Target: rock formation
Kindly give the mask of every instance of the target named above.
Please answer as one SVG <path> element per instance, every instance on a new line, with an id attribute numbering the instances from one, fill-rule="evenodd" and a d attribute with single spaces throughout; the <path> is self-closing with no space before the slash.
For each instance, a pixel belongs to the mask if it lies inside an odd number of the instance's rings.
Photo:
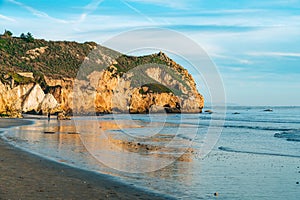
<path id="1" fill-rule="evenodd" d="M 55 99 L 52 94 L 45 94 L 41 88 L 39 84 L 32 84 L 34 83 L 23 85 L 19 85 L 15 87 L 11 88 L 12 87 L 8 85 L 4 85 L 0 80 L 0 114 L 15 117 L 20 117 L 22 113 L 44 113 L 44 114 L 49 112 L 54 113 L 61 110 L 60 106 Z"/>
<path id="2" fill-rule="evenodd" d="M 139 113 L 160 112 L 177 113 L 181 112 L 192 113 L 201 113 L 205 101 L 198 91 L 194 80 L 187 70 L 176 63 L 165 54 L 161 52 L 157 54 L 139 57 L 127 56 L 101 46 L 97 46 L 93 43 L 80 44 L 72 42 L 48 42 L 41 40 L 31 44 L 27 44 L 15 38 L 5 41 L 10 45 L 23 45 L 24 51 L 21 60 L 6 49 L 0 45 L 0 57 L 0 67 L 2 71 L 0 75 L 0 115 L 18 116 L 22 113 L 57 113 L 61 112 L 83 114 L 106 113 Z M 24 62 L 26 56 L 26 67 L 17 63 Z M 7 58 L 11 58 L 11 62 L 6 62 Z M 7 69 L 1 65 L 8 65 Z M 90 50 L 93 53 L 87 54 Z"/>
<path id="3" fill-rule="evenodd" d="M 33 111 L 38 112 L 40 108 L 42 103 L 45 96 L 44 92 L 41 88 L 40 85 L 36 84 L 37 85 L 34 85 L 32 89 L 27 93 L 29 94 L 25 96 L 25 100 L 22 102 L 23 106 L 22 107 L 22 111 L 26 113 L 26 112 Z"/>
<path id="4" fill-rule="evenodd" d="M 188 72 L 170 59 L 162 53 L 141 57 L 132 57 L 126 56 L 126 66 L 128 70 L 124 70 L 120 73 L 122 65 L 125 63 L 119 57 L 107 68 L 99 71 L 95 71 L 88 75 L 85 80 L 75 80 L 75 94 L 73 104 L 74 112 L 79 113 L 89 112 L 100 113 L 139 113 L 160 112 L 177 113 L 182 112 L 193 113 L 197 113 L 201 112 L 204 105 L 203 97 L 197 91 L 195 82 Z M 163 64 L 152 63 L 153 59 L 160 59 L 166 63 Z M 132 62 L 142 63 L 132 68 Z M 144 64 L 144 60 L 149 61 Z"/>

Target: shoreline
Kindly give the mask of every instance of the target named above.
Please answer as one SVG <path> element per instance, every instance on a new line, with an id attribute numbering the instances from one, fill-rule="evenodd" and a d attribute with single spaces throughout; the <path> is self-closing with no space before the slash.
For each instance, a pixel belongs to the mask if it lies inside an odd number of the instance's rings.
<path id="1" fill-rule="evenodd" d="M 50 160 L 30 153 L 17 148 L 0 138 L 0 200 L 9 199 L 95 199 L 173 199 L 173 198 L 163 194 L 149 192 L 147 191 L 125 183 L 114 180 L 107 175 L 81 169 L 58 163 Z M 16 119 L 0 119 L 0 128 L 4 129 L 19 126 L 29 125 L 34 123 L 28 120 Z"/>

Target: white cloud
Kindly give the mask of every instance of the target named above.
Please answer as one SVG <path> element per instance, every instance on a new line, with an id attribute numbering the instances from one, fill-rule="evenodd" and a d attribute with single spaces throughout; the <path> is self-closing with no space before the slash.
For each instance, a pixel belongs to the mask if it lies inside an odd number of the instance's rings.
<path id="1" fill-rule="evenodd" d="M 237 57 L 222 55 L 216 54 L 212 54 L 210 55 L 214 58 L 218 58 L 226 60 L 230 60 L 235 62 L 239 62 L 237 63 L 247 65 L 252 64 L 252 62 L 250 60 L 238 58 Z"/>
<path id="2" fill-rule="evenodd" d="M 91 12 L 95 11 L 98 7 L 104 0 L 92 0 L 89 4 L 84 7 L 85 9 L 86 10 Z"/>
<path id="3" fill-rule="evenodd" d="M 43 18 L 47 18 L 47 19 L 61 23 L 69 23 L 65 20 L 63 20 L 55 18 L 50 16 L 46 13 L 33 8 L 33 7 L 28 6 L 20 2 L 13 0 L 8 0 L 9 2 L 19 6 L 29 11 L 32 15 Z"/>
<path id="4" fill-rule="evenodd" d="M 242 67 L 235 67 L 227 66 L 221 65 L 223 66 L 218 66 L 222 71 L 226 71 L 226 72 L 230 71 L 230 73 L 233 72 L 242 72 L 246 71 L 246 69 Z"/>
<path id="5" fill-rule="evenodd" d="M 219 9 L 215 10 L 201 10 L 197 12 L 201 15 L 206 14 L 214 14 L 218 15 L 225 14 L 247 14 L 261 12 L 266 12 L 266 10 L 262 9 Z"/>
<path id="6" fill-rule="evenodd" d="M 12 18 L 8 17 L 4 15 L 0 14 L 0 19 L 6 20 L 11 22 L 15 22 L 16 20 Z"/>
<path id="7" fill-rule="evenodd" d="M 180 9 L 186 9 L 188 8 L 190 4 L 190 0 L 175 0 L 169 1 L 153 0 L 126 0 L 132 2 L 143 3 L 157 5 L 171 8 Z"/>
<path id="8" fill-rule="evenodd" d="M 299 57 L 300 59 L 300 53 L 296 52 L 251 52 L 249 53 L 248 54 L 248 55 L 253 56 L 266 57 L 264 56 L 275 57 L 297 57 L 297 58 Z"/>
<path id="9" fill-rule="evenodd" d="M 80 16 L 79 21 L 76 23 L 80 23 L 84 21 L 85 21 L 86 17 L 90 14 L 95 11 L 104 0 L 92 0 L 89 4 L 84 7 L 84 11 Z"/>
<path id="10" fill-rule="evenodd" d="M 123 2 L 126 6 L 132 10 L 146 19 L 152 23 L 155 23 L 153 19 L 149 17 L 142 12 L 131 5 L 126 1 L 125 0 L 121 0 L 121 2 Z"/>

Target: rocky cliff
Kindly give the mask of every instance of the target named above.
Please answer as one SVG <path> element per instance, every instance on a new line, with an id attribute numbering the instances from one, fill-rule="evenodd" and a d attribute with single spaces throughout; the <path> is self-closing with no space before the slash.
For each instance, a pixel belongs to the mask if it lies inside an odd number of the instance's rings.
<path id="1" fill-rule="evenodd" d="M 24 41 L 19 38 L 0 37 L 0 115 L 21 117 L 21 113 L 54 113 L 61 112 L 82 114 L 103 113 L 138 113 L 161 112 L 175 113 L 182 112 L 201 112 L 204 105 L 204 100 L 197 90 L 195 82 L 186 69 L 176 63 L 165 54 L 161 52 L 153 55 L 138 57 L 124 55 L 91 42 L 82 44 L 74 42 L 48 42 L 44 40 Z"/>

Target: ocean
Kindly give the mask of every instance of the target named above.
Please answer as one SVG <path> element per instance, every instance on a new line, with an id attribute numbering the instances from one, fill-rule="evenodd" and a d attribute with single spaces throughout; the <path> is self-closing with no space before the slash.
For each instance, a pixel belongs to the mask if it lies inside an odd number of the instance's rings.
<path id="1" fill-rule="evenodd" d="M 52 119 L 49 123 L 46 119 L 34 120 L 34 125 L 13 128 L 5 131 L 1 136 L 15 146 L 55 161 L 83 169 L 111 175 L 112 178 L 141 188 L 169 195 L 179 199 L 300 199 L 300 107 L 264 107 L 242 106 L 229 106 L 226 110 L 214 108 L 213 113 L 191 114 L 172 114 L 108 115 L 89 117 L 75 117 L 70 121 L 59 121 Z"/>

